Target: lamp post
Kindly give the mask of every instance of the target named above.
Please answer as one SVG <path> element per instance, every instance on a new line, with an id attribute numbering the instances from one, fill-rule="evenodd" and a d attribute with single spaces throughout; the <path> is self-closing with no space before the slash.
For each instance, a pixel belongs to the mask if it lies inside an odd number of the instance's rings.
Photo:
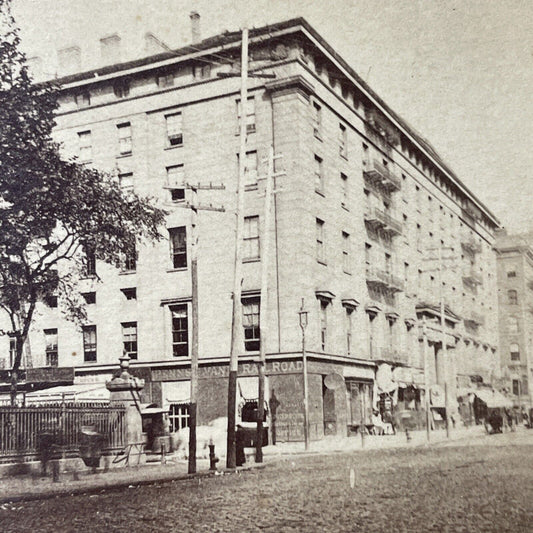
<path id="1" fill-rule="evenodd" d="M 299 323 L 302 333 L 302 351 L 303 373 L 304 404 L 304 432 L 305 450 L 309 450 L 309 426 L 308 421 L 309 417 L 308 400 L 308 386 L 307 361 L 305 343 L 305 331 L 308 324 L 308 313 L 304 308 L 304 298 L 302 298 L 301 308 L 298 313 L 299 315 Z"/>

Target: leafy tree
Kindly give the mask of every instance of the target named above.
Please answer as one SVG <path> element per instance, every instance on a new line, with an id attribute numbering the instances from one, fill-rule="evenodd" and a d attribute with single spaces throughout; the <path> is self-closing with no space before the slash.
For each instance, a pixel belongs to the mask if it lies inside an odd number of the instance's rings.
<path id="1" fill-rule="evenodd" d="M 20 40 L 11 12 L 9 0 L 0 0 L 0 307 L 7 312 L 17 343 L 16 355 L 12 365 L 11 398 L 15 402 L 19 372 L 23 350 L 38 302 L 58 295 L 62 309 L 68 318 L 80 320 L 84 318 L 83 300 L 76 297 L 76 282 L 84 268 L 84 248 L 100 260 L 117 265 L 125 254 L 135 253 L 135 241 L 150 241 L 162 238 L 158 230 L 164 220 L 165 213 L 156 207 L 149 198 L 141 198 L 133 193 L 123 194 L 116 177 L 82 165 L 75 160 L 62 157 L 59 146 L 53 139 L 54 118 L 58 105 L 58 87 L 53 84 L 36 84 L 31 81 L 24 54 L 19 50 Z"/>

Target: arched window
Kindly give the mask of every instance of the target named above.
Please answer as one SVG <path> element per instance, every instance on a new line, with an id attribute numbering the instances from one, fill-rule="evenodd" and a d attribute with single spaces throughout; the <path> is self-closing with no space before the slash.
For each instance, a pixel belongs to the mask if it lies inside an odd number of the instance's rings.
<path id="1" fill-rule="evenodd" d="M 513 289 L 512 290 L 508 290 L 507 294 L 508 298 L 508 304 L 513 305 L 517 305 L 518 303 L 517 291 Z"/>
<path id="2" fill-rule="evenodd" d="M 520 359 L 520 349 L 518 344 L 516 343 L 511 343 L 509 348 L 511 360 L 514 361 L 519 361 Z"/>
<path id="3" fill-rule="evenodd" d="M 518 324 L 518 319 L 515 317 L 510 316 L 512 317 L 508 317 L 508 332 L 511 333 L 518 333 L 519 329 Z"/>

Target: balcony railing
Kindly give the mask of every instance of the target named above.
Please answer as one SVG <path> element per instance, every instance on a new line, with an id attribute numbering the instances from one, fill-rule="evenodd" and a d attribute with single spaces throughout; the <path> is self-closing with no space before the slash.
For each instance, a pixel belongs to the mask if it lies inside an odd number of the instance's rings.
<path id="1" fill-rule="evenodd" d="M 387 190 L 401 190 L 401 181 L 388 167 L 375 159 L 364 162 L 364 167 L 363 174 L 369 181 L 378 183 Z"/>
<path id="2" fill-rule="evenodd" d="M 391 234 L 392 235 L 401 235 L 403 232 L 403 227 L 402 223 L 398 221 L 385 211 L 375 207 L 369 207 L 365 210 L 364 217 L 366 222 L 375 227 L 381 228 L 382 230 Z"/>
<path id="3" fill-rule="evenodd" d="M 375 267 L 371 266 L 367 266 L 366 271 L 366 279 L 369 284 L 377 285 L 386 286 L 388 281 L 388 274 L 384 271 Z"/>
<path id="4" fill-rule="evenodd" d="M 395 292 L 405 291 L 405 284 L 404 280 L 394 275 L 389 272 L 371 266 L 367 266 L 366 275 L 367 283 L 374 285 L 378 285 Z"/>

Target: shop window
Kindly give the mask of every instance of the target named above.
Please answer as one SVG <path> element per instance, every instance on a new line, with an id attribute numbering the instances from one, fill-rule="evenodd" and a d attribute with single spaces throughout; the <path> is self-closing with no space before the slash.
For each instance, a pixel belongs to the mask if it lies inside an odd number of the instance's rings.
<path id="1" fill-rule="evenodd" d="M 169 418 L 170 432 L 176 432 L 182 429 L 190 426 L 190 404 L 186 403 L 175 403 L 169 405 Z"/>

